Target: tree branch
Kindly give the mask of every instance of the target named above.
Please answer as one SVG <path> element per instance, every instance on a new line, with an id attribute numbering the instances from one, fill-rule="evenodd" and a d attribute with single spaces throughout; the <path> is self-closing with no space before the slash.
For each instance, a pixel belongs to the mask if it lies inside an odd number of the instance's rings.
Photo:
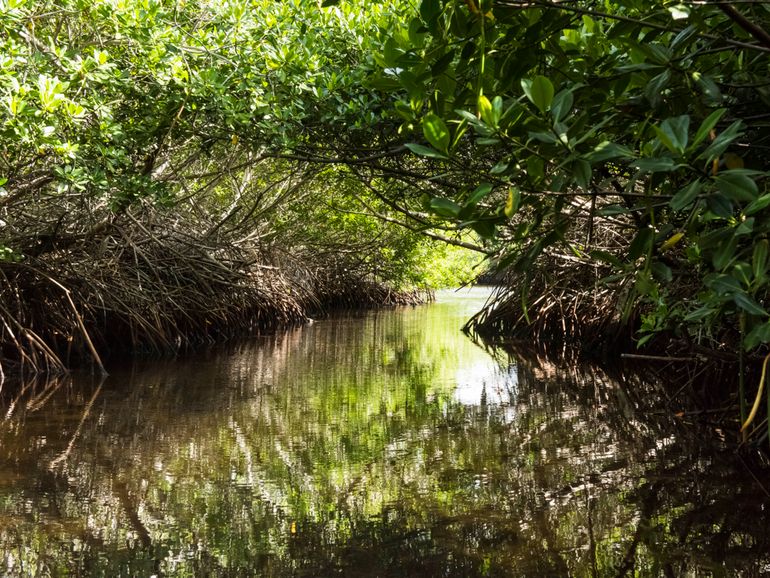
<path id="1" fill-rule="evenodd" d="M 718 2 L 717 6 L 730 18 L 767 48 L 770 49 L 770 34 L 762 28 L 749 20 L 735 8 L 727 2 Z"/>

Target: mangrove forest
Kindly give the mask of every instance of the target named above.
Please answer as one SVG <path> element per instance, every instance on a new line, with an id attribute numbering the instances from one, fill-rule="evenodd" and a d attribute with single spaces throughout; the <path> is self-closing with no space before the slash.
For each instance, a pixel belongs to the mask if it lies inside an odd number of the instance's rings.
<path id="1" fill-rule="evenodd" d="M 0 575 L 23 576 L 759 576 L 770 567 L 770 384 L 770 0 L 93 0 L 0 0 L 0 417 Z"/>

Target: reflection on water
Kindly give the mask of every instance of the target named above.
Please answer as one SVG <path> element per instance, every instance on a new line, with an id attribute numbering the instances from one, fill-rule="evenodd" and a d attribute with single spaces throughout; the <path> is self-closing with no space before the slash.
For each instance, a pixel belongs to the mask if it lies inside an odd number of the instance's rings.
<path id="1" fill-rule="evenodd" d="M 698 450 L 677 427 L 653 420 L 657 387 L 629 376 L 617 381 L 594 369 L 577 371 L 485 353 L 458 331 L 464 320 L 484 302 L 483 290 L 441 296 L 435 305 L 341 316 L 184 362 L 149 364 L 113 374 L 101 385 L 88 379 L 32 385 L 19 395 L 6 387 L 0 428 L 0 572 L 13 576 L 332 576 L 758 576 L 770 570 L 767 474 L 753 473 L 732 454 Z"/>

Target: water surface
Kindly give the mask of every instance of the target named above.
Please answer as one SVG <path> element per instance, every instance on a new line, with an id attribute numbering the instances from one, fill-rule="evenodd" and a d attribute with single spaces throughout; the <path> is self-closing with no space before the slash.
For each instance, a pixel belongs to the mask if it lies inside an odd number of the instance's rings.
<path id="1" fill-rule="evenodd" d="M 490 354 L 459 332 L 463 322 L 483 304 L 486 292 L 441 293 L 436 305 L 341 315 L 184 361 L 148 363 L 114 373 L 101 384 L 89 376 L 29 386 L 19 395 L 6 384 L 0 426 L 0 572 L 10 576 L 634 576 L 759 576 L 770 571 L 767 476 L 729 452 L 707 449 L 674 420 L 660 419 L 660 384 L 588 368 L 568 369 L 540 360 L 517 359 L 499 351 Z"/>

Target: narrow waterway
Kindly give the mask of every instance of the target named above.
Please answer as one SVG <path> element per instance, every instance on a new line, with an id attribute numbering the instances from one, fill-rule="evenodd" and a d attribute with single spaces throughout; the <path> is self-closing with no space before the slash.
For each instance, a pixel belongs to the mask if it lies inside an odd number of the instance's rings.
<path id="1" fill-rule="evenodd" d="M 482 305 L 488 293 L 478 290 L 440 294 L 435 305 L 342 315 L 183 361 L 146 363 L 114 371 L 102 384 L 87 376 L 3 390 L 0 430 L 0 574 L 11 576 L 635 576 L 758 576 L 770 571 L 770 520 L 767 475 L 750 468 L 730 451 L 705 450 L 676 419 L 658 419 L 658 385 L 628 375 L 618 380 L 597 369 L 570 369 L 484 350 L 459 331 L 464 321 Z"/>

